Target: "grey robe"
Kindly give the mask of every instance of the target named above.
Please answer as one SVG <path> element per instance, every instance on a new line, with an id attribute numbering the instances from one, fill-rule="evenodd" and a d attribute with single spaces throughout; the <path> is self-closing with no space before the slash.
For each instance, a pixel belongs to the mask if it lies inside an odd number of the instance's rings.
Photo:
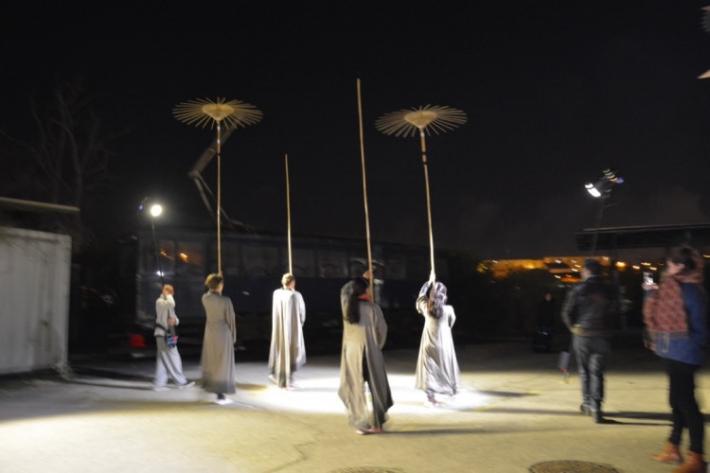
<path id="1" fill-rule="evenodd" d="M 293 373 L 305 364 L 306 358 L 305 345 L 303 335 L 302 326 L 305 321 L 305 305 L 302 295 L 298 291 L 287 289 L 278 289 L 273 292 L 272 307 L 272 330 L 270 352 L 268 365 L 270 377 L 281 387 L 287 387 L 290 382 Z"/>
<path id="2" fill-rule="evenodd" d="M 441 394 L 452 395 L 457 393 L 459 382 L 459 369 L 453 341 L 451 329 L 455 323 L 456 317 L 452 306 L 444 304 L 442 317 L 438 319 L 429 314 L 426 297 L 420 297 L 416 304 L 417 310 L 425 317 L 425 323 L 421 339 L 416 371 L 416 388 Z"/>
<path id="3" fill-rule="evenodd" d="M 235 392 L 234 345 L 236 341 L 236 330 L 235 313 L 231 299 L 210 291 L 202 295 L 202 302 L 206 315 L 206 323 L 205 327 L 201 361 L 202 369 L 202 384 L 204 389 L 209 392 L 226 394 Z"/>
<path id="4" fill-rule="evenodd" d="M 339 396 L 348 410 L 350 424 L 361 431 L 373 427 L 380 427 L 387 419 L 386 412 L 393 404 L 385 367 L 383 354 L 381 350 L 386 340 L 387 328 L 381 309 L 377 305 L 367 301 L 359 301 L 360 321 L 356 324 L 351 324 L 344 318 L 341 360 Z M 366 379 L 372 398 L 373 410 L 372 417 L 368 413 L 367 400 L 364 389 Z M 343 307 L 347 306 L 347 298 L 341 298 Z"/>

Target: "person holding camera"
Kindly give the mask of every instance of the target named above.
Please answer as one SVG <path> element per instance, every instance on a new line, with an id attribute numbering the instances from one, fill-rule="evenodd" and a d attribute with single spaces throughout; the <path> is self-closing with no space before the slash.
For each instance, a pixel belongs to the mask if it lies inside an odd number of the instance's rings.
<path id="1" fill-rule="evenodd" d="M 672 429 L 664 449 L 653 458 L 663 463 L 682 463 L 682 458 L 679 447 L 683 430 L 687 428 L 690 436 L 690 447 L 684 463 L 675 469 L 673 473 L 696 473 L 705 472 L 704 451 L 704 419 L 695 397 L 695 375 L 703 362 L 707 336 L 706 295 L 702 285 L 703 279 L 703 259 L 696 249 L 685 246 L 672 249 L 667 259 L 666 270 L 658 285 L 650 281 L 644 281 L 643 288 L 646 292 L 643 311 L 645 324 L 650 339 L 647 344 L 664 362 L 669 381 L 669 401 L 672 411 Z"/>
<path id="2" fill-rule="evenodd" d="M 156 301 L 156 319 L 154 333 L 156 341 L 156 368 L 154 380 L 154 390 L 159 391 L 166 390 L 169 377 L 180 389 L 192 386 L 195 382 L 188 382 L 183 373 L 181 358 L 177 348 L 174 327 L 180 323 L 175 311 L 174 288 L 169 284 L 164 284 L 160 295 Z"/>

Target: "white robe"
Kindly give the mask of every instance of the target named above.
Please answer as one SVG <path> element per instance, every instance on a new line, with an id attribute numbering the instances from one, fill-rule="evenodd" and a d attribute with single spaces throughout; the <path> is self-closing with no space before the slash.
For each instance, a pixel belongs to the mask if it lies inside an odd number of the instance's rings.
<path id="1" fill-rule="evenodd" d="M 288 289 L 278 289 L 273 292 L 272 307 L 272 330 L 270 351 L 268 367 L 270 376 L 281 387 L 286 387 L 291 381 L 292 374 L 305 364 L 306 360 L 305 346 L 302 328 L 306 316 L 305 303 L 300 292 Z"/>
<path id="2" fill-rule="evenodd" d="M 421 339 L 416 371 L 416 388 L 434 393 L 452 395 L 457 393 L 459 382 L 459 369 L 451 331 L 456 319 L 453 307 L 445 304 L 442 317 L 437 319 L 428 310 L 426 297 L 420 297 L 416 304 L 417 310 L 426 318 Z"/>
<path id="3" fill-rule="evenodd" d="M 203 387 L 206 391 L 221 394 L 230 394 L 235 392 L 235 366 L 234 345 L 236 341 L 236 317 L 231 298 L 209 291 L 202 296 L 202 303 L 205 310 L 206 320 L 201 360 L 202 372 L 202 381 Z"/>

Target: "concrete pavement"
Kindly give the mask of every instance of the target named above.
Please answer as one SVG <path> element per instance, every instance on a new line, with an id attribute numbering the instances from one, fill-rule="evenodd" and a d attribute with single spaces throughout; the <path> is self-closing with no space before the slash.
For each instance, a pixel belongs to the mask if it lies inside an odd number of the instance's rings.
<path id="1" fill-rule="evenodd" d="M 0 472 L 146 472 L 150 471 L 193 472 L 329 472 L 360 466 L 400 472 L 525 472 L 535 462 L 569 459 L 611 464 L 621 472 L 666 473 L 673 469 L 650 460 L 649 455 L 661 445 L 669 430 L 666 380 L 656 357 L 641 350 L 616 350 L 608 378 L 606 408 L 611 422 L 600 426 L 578 414 L 579 396 L 576 376 L 565 384 L 556 368 L 556 354 L 533 354 L 524 343 L 466 346 L 459 351 L 464 390 L 444 408 L 425 408 L 423 393 L 413 389 L 416 351 L 386 351 L 386 355 L 395 404 L 384 435 L 358 437 L 347 424 L 344 411 L 337 396 L 338 359 L 334 356 L 312 358 L 297 378 L 298 390 L 285 392 L 267 384 L 265 362 L 238 362 L 238 391 L 231 406 L 217 406 L 198 388 L 157 392 L 151 391 L 152 361 L 85 363 L 70 382 L 49 378 L 0 379 Z M 699 381 L 698 397 L 708 399 L 709 376 L 703 371 Z M 186 361 L 186 373 L 192 380 L 200 376 L 198 363 Z"/>

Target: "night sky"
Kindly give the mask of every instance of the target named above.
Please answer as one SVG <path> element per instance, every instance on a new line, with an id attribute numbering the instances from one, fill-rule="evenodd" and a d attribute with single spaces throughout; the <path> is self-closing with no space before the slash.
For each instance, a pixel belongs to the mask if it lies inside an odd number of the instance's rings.
<path id="1" fill-rule="evenodd" d="M 425 104 L 449 105 L 466 111 L 470 119 L 464 127 L 429 140 L 435 231 L 438 246 L 463 250 L 486 258 L 575 253 L 573 232 L 593 224 L 595 204 L 584 192 L 583 184 L 598 177 L 606 166 L 616 167 L 626 180 L 604 220 L 607 225 L 702 222 L 710 212 L 710 82 L 695 79 L 710 66 L 710 37 L 700 29 L 701 2 L 644 1 L 640 2 L 508 2 L 499 6 L 444 7 L 440 3 L 388 12 L 378 9 L 357 12 L 314 7 L 289 12 L 274 6 L 257 12 L 238 8 L 208 15 L 208 10 L 121 12 L 141 18 L 136 25 L 113 17 L 102 31 L 94 20 L 91 30 L 76 29 L 86 21 L 58 11 L 53 31 L 27 23 L 33 34 L 16 26 L 0 40 L 2 62 L 0 128 L 11 135 L 31 142 L 35 133 L 28 110 L 30 97 L 44 97 L 57 83 L 81 77 L 92 96 L 106 131 L 123 133 L 113 144 L 109 183 L 82 210 L 97 234 L 109 238 L 135 228 L 137 203 L 147 194 L 163 198 L 169 223 L 204 222 L 207 213 L 187 172 L 213 137 L 212 132 L 182 125 L 171 116 L 173 105 L 190 98 L 223 96 L 251 102 L 265 112 L 259 125 L 236 131 L 224 147 L 224 207 L 232 217 L 264 230 L 284 231 L 282 154 L 290 153 L 295 233 L 361 237 L 363 230 L 355 92 L 356 76 L 363 82 L 372 228 L 374 239 L 427 245 L 422 171 L 416 139 L 399 139 L 379 134 L 373 123 L 382 113 Z M 6 178 L 0 196 L 30 197 Z M 222 31 L 209 35 L 209 24 L 220 24 Z M 213 164 L 204 177 L 214 184 Z M 4 151 L 0 159 L 22 159 Z"/>

